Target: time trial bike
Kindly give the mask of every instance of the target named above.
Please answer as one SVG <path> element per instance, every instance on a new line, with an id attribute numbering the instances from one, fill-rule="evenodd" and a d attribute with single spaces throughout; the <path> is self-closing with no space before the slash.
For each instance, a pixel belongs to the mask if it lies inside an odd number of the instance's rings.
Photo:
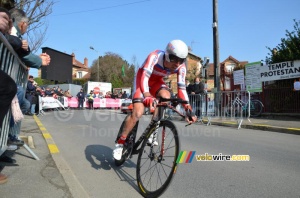
<path id="1" fill-rule="evenodd" d="M 156 110 L 153 115 L 151 122 L 137 141 L 135 141 L 138 128 L 139 120 L 128 135 L 123 148 L 122 158 L 119 160 L 115 160 L 116 166 L 120 166 L 128 159 L 132 157 L 132 155 L 138 154 L 138 157 L 136 169 L 137 185 L 143 197 L 158 197 L 166 190 L 170 183 L 177 168 L 177 160 L 180 149 L 180 145 L 178 131 L 172 121 L 165 119 L 165 110 L 169 108 L 180 115 L 182 117 L 186 117 L 175 108 L 179 104 L 187 104 L 187 101 L 176 98 L 168 99 L 160 98 L 156 106 Z M 127 115 L 120 128 L 116 142 L 120 137 L 126 120 L 128 115 Z M 147 141 L 150 136 L 154 138 L 151 144 Z M 192 115 L 188 118 L 191 120 Z"/>

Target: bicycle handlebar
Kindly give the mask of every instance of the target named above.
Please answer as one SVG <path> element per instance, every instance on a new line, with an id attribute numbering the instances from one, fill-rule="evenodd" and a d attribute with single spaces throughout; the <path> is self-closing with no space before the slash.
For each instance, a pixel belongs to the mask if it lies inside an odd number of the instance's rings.
<path id="1" fill-rule="evenodd" d="M 184 115 L 175 108 L 178 104 L 188 104 L 188 101 L 183 100 L 179 98 L 158 98 L 159 102 L 160 103 L 167 102 L 171 102 L 171 105 L 167 105 L 167 107 L 171 109 L 177 113 L 179 115 L 184 118 L 185 118 L 185 115 Z M 192 116 L 192 114 L 194 113 L 190 112 L 189 120 L 192 120 L 191 116 Z M 193 123 L 190 123 L 186 125 L 184 126 L 186 127 L 192 124 Z M 162 106 L 166 106 L 164 105 L 166 104 L 162 105 Z M 159 103 L 158 106 L 160 106 Z"/>
<path id="2" fill-rule="evenodd" d="M 190 102 L 181 99 L 179 98 L 159 98 L 158 97 L 159 103 L 164 102 L 171 102 L 173 107 L 175 107 L 179 104 L 187 104 Z"/>

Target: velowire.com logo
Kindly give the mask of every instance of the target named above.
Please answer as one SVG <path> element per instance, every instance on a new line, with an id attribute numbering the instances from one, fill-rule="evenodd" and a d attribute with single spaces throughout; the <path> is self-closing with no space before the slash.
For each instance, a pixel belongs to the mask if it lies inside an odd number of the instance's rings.
<path id="1" fill-rule="evenodd" d="M 194 160 L 192 159 L 196 159 L 196 161 L 240 161 L 238 162 L 245 161 L 250 161 L 250 156 L 248 155 L 225 155 L 221 153 L 220 153 L 217 155 L 212 155 L 207 153 L 198 155 L 196 155 L 196 151 L 181 151 L 176 161 L 176 163 L 190 163 Z"/>

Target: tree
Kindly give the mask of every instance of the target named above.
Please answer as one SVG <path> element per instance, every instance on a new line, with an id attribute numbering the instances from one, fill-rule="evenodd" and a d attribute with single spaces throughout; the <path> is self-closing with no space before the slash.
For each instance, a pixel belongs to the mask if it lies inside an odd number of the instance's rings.
<path id="1" fill-rule="evenodd" d="M 54 0 L 15 0 L 15 7 L 24 11 L 29 19 L 29 25 L 26 34 L 27 39 L 30 45 L 31 51 L 35 52 L 36 51 L 38 50 L 43 43 L 44 42 L 46 33 L 48 28 L 48 24 L 46 21 L 47 16 L 51 14 L 52 12 L 52 8 L 54 4 Z"/>
<path id="2" fill-rule="evenodd" d="M 108 82 L 112 83 L 113 88 L 122 87 L 133 87 L 134 69 L 134 65 L 130 65 L 126 60 L 123 60 L 121 56 L 115 53 L 110 52 L 106 52 L 104 56 L 100 56 L 99 59 L 99 72 L 98 74 L 97 62 L 98 60 L 93 61 L 91 68 L 91 78 L 92 82 L 97 80 L 97 75 L 99 75 L 99 81 L 104 82 Z M 124 68 L 124 74 L 126 75 L 122 75 L 122 68 Z"/>
<path id="3" fill-rule="evenodd" d="M 192 63 L 189 65 L 189 69 L 187 71 L 186 79 L 190 81 L 190 82 L 194 82 L 194 79 L 197 77 L 199 77 L 200 73 L 198 64 L 196 63 Z"/>
<path id="4" fill-rule="evenodd" d="M 286 30 L 286 38 L 282 38 L 280 44 L 278 44 L 276 48 L 272 48 L 268 47 L 266 48 L 270 50 L 270 53 L 267 54 L 270 55 L 266 57 L 266 63 L 269 64 L 287 61 L 298 60 L 300 60 L 300 32 L 299 21 L 297 22 L 294 18 L 294 30 L 290 32 L 291 31 Z"/>
<path id="5" fill-rule="evenodd" d="M 299 20 L 298 22 L 294 19 L 294 29 L 295 30 L 291 31 L 286 30 L 286 38 L 281 38 L 281 43 L 276 46 L 276 48 L 273 48 L 267 47 L 270 51 L 271 52 L 267 54 L 270 55 L 266 57 L 266 63 L 269 64 L 277 63 L 287 61 L 300 60 L 300 33 Z M 288 79 L 284 80 L 279 80 L 274 82 L 276 83 L 272 84 L 266 86 L 270 87 L 292 87 L 294 82 L 294 79 Z"/>

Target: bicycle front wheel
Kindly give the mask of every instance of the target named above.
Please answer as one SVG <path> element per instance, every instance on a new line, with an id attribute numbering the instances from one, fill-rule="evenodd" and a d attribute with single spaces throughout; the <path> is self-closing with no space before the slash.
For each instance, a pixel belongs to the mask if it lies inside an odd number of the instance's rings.
<path id="1" fill-rule="evenodd" d="M 263 108 L 263 107 L 262 103 L 258 100 L 251 100 L 250 103 L 250 117 L 257 117 L 261 115 Z"/>
<path id="2" fill-rule="evenodd" d="M 175 126 L 171 121 L 165 120 L 166 121 L 161 121 L 158 127 L 154 126 L 150 128 L 148 133 L 145 138 L 141 147 L 138 157 L 136 173 L 137 175 L 137 183 L 141 193 L 145 197 L 158 197 L 166 190 L 170 183 L 173 177 L 173 175 L 176 171 L 177 165 L 176 161 L 178 156 L 180 147 L 178 135 L 177 130 Z M 148 139 L 153 133 L 153 141 L 157 141 L 158 145 L 153 143 L 151 144 L 147 143 Z"/>

